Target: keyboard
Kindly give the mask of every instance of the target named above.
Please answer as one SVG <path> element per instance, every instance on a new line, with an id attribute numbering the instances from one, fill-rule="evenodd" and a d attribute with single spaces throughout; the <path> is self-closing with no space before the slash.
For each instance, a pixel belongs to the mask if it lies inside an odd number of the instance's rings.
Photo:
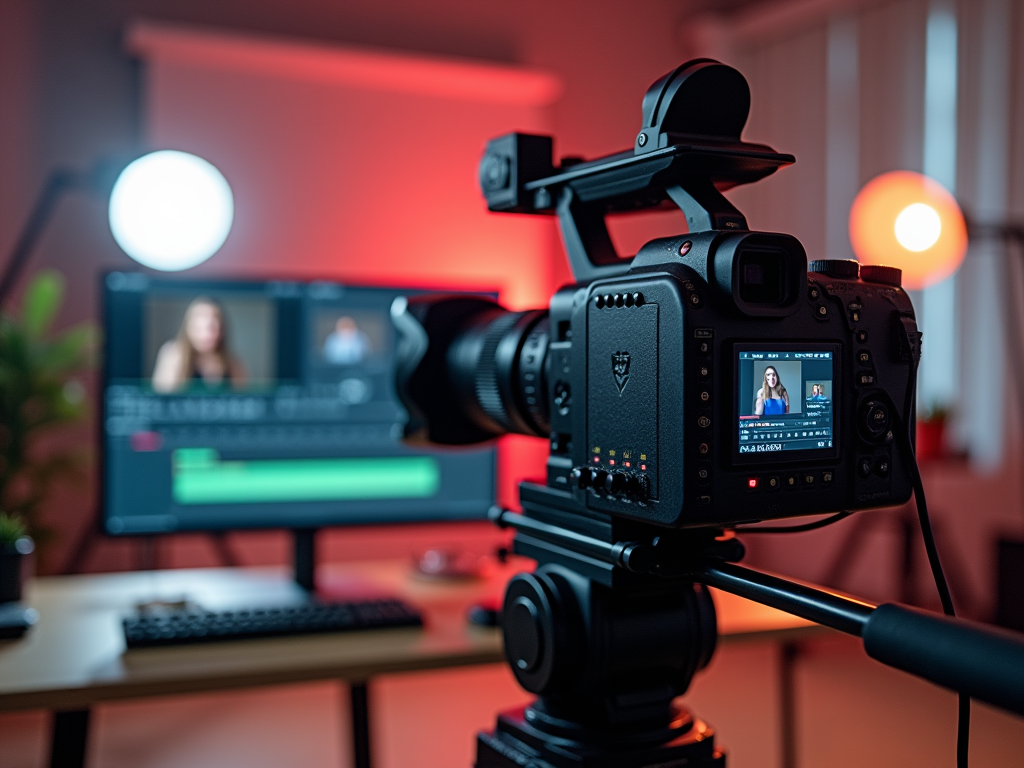
<path id="1" fill-rule="evenodd" d="M 422 626 L 422 618 L 414 608 L 396 598 L 343 602 L 312 602 L 299 605 L 213 611 L 189 609 L 142 613 L 123 619 L 123 627 L 128 648 L 167 646 L 234 640 L 388 628 Z"/>

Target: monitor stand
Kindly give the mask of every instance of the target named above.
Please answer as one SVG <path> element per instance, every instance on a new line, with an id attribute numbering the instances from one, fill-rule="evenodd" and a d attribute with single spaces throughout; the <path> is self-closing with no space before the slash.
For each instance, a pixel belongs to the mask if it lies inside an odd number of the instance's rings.
<path id="1" fill-rule="evenodd" d="M 383 598 L 398 598 L 393 592 L 362 575 L 352 574 L 321 574 L 317 579 L 316 538 L 319 529 L 310 528 L 306 529 L 292 529 L 293 543 L 293 574 L 294 582 L 309 599 L 337 602 Z"/>
<path id="2" fill-rule="evenodd" d="M 315 582 L 316 560 L 315 549 L 317 529 L 293 529 L 294 551 L 294 580 L 302 589 L 311 594 L 315 592 Z"/>

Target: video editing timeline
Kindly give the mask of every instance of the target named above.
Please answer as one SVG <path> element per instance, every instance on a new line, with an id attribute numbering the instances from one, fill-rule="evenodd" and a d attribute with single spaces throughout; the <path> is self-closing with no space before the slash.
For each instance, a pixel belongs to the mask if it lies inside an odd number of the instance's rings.
<path id="1" fill-rule="evenodd" d="M 833 449 L 833 351 L 742 351 L 738 353 L 738 453 L 743 454 L 770 453 L 788 451 L 827 450 Z"/>
<path id="2" fill-rule="evenodd" d="M 483 518 L 493 501 L 495 490 L 495 450 L 426 451 L 410 448 L 400 441 L 405 413 L 394 392 L 395 334 L 389 317 L 393 299 L 423 291 L 348 286 L 323 282 L 186 281 L 154 278 L 134 273 L 110 273 L 103 280 L 106 348 L 103 385 L 104 518 L 107 531 L 117 534 L 258 527 L 302 527 L 383 522 Z"/>

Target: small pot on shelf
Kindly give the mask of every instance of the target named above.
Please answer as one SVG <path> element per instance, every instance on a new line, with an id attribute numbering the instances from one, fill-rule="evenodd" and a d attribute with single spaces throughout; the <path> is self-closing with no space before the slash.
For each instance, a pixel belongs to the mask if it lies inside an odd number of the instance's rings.
<path id="1" fill-rule="evenodd" d="M 947 444 L 947 428 L 950 416 L 949 410 L 939 406 L 932 406 L 921 414 L 917 420 L 916 429 L 915 451 L 918 461 L 926 461 L 938 459 L 948 456 L 949 450 Z"/>
<path id="2" fill-rule="evenodd" d="M 29 557 L 34 550 L 34 543 L 26 534 L 24 523 L 19 517 L 0 512 L 0 604 L 15 602 L 22 600 L 23 588 L 29 571 Z"/>
<path id="3" fill-rule="evenodd" d="M 0 603 L 15 602 L 22 599 L 24 585 L 27 579 L 29 564 L 29 556 L 34 550 L 34 545 L 32 540 L 25 535 L 12 542 L 0 542 Z"/>
<path id="4" fill-rule="evenodd" d="M 916 456 L 919 461 L 933 460 L 942 457 L 946 452 L 946 439 L 945 435 L 946 427 L 945 420 L 936 420 L 930 419 L 917 422 L 916 447 Z"/>

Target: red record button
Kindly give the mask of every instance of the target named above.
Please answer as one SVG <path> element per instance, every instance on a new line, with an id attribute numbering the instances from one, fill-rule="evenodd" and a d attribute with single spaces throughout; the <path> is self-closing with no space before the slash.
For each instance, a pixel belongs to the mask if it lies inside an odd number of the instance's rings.
<path id="1" fill-rule="evenodd" d="M 752 492 L 758 490 L 760 482 L 758 477 L 751 477 L 747 479 L 747 487 L 748 491 Z"/>

